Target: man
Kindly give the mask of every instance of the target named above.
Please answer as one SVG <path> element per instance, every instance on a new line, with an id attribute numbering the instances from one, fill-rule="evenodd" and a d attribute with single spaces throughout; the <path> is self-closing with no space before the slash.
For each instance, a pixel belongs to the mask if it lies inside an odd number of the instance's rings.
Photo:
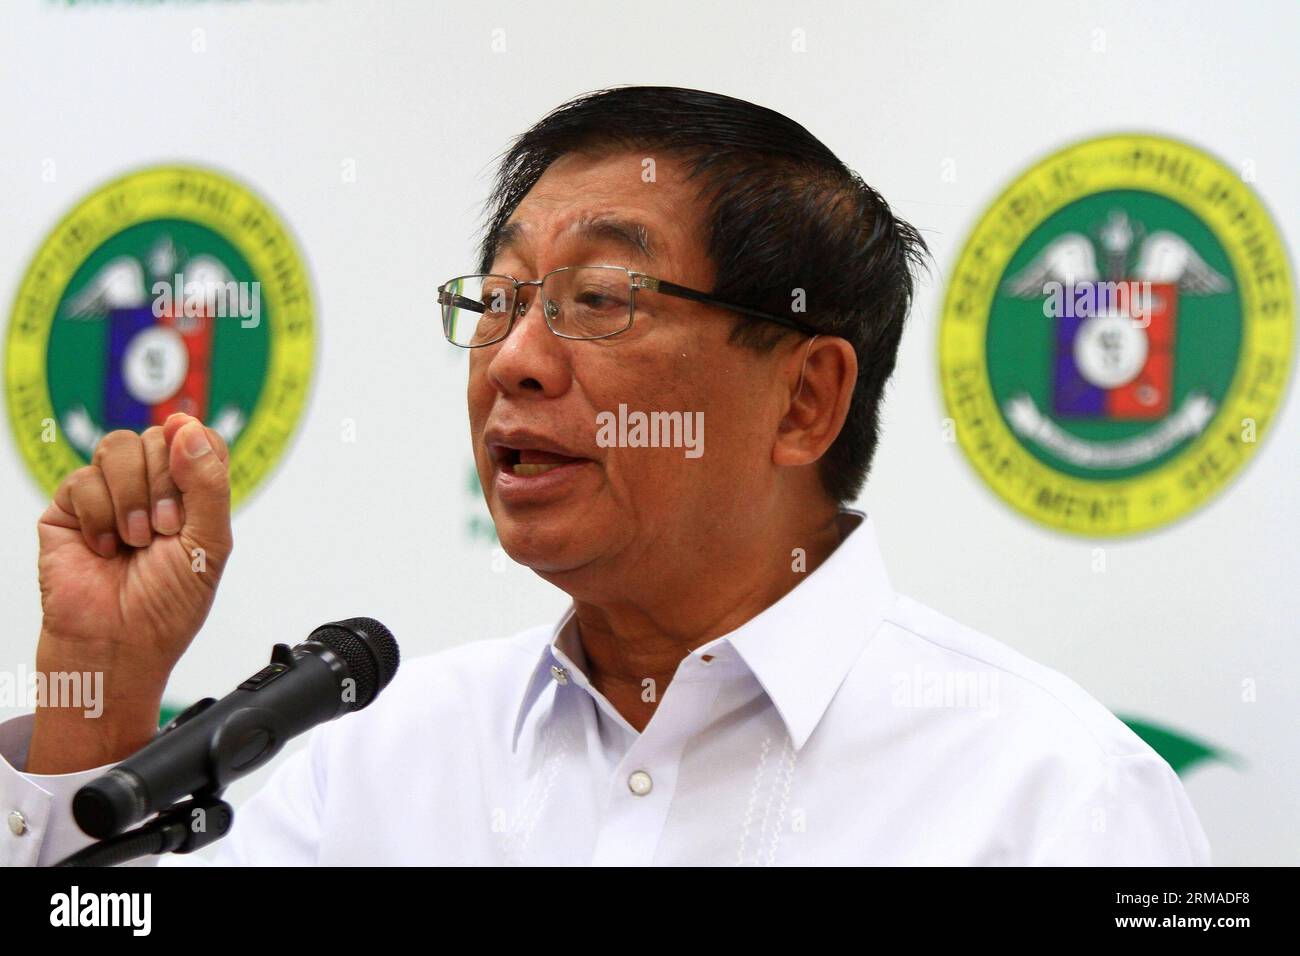
<path id="1" fill-rule="evenodd" d="M 375 706 L 317 731 L 241 809 L 220 860 L 248 864 L 1079 864 L 1205 864 L 1208 844 L 1177 778 L 1155 753 L 1071 681 L 891 591 L 870 520 L 843 506 L 859 495 L 876 446 L 882 389 L 892 371 L 923 242 L 811 133 L 782 115 L 729 97 L 673 88 L 628 87 L 594 93 L 561 106 L 517 140 L 501 165 L 477 271 L 438 287 L 445 336 L 470 352 L 468 408 L 476 465 L 503 549 L 574 599 L 560 623 L 410 661 Z M 0 727 L 0 807 L 11 814 L 0 863 L 48 863 L 86 843 L 68 820 L 68 798 L 78 785 L 150 740 L 167 676 L 203 622 L 231 547 L 225 448 L 212 431 L 180 415 L 159 428 L 106 435 L 92 465 L 68 477 L 40 521 L 43 627 L 37 654 L 39 670 L 104 670 L 107 699 L 100 721 L 48 707 Z M 191 571 L 192 549 L 205 549 L 206 571 Z"/>

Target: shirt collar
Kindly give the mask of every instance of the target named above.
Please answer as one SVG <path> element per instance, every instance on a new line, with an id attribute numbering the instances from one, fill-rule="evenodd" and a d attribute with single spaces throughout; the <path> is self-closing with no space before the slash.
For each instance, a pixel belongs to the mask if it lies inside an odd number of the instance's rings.
<path id="1" fill-rule="evenodd" d="M 873 523 L 863 512 L 844 508 L 837 517 L 842 541 L 827 559 L 786 595 L 735 630 L 692 652 L 722 655 L 724 644 L 731 648 L 757 680 L 781 716 L 796 751 L 805 744 L 865 646 L 896 599 L 880 553 Z M 586 666 L 571 604 L 553 630 L 551 639 L 543 648 L 524 690 L 514 727 L 512 749 L 516 748 L 525 719 L 546 687 L 555 681 L 553 669 Z"/>

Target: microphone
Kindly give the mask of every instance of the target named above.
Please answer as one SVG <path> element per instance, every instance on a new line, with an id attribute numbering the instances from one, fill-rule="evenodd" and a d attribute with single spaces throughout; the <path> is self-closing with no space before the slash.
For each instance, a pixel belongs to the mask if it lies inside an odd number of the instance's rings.
<path id="1" fill-rule="evenodd" d="M 367 706 L 393 678 L 400 661 L 397 643 L 385 625 L 367 617 L 322 624 L 296 647 L 276 644 L 269 664 L 220 701 L 207 697 L 176 717 L 153 741 L 106 773 L 79 789 L 71 802 L 75 821 L 87 835 L 102 840 L 170 807 L 186 795 L 215 792 L 273 759 L 289 739 L 325 722 Z"/>

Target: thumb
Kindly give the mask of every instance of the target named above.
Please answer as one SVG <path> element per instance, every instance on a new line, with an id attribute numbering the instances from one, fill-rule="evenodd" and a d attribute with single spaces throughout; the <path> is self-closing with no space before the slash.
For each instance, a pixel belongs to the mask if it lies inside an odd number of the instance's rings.
<path id="1" fill-rule="evenodd" d="M 210 552 L 218 560 L 224 559 L 231 547 L 229 474 L 227 464 L 212 440 L 212 432 L 193 418 L 179 429 L 170 445 L 169 468 L 173 481 L 181 493 L 184 519 L 181 533 Z"/>

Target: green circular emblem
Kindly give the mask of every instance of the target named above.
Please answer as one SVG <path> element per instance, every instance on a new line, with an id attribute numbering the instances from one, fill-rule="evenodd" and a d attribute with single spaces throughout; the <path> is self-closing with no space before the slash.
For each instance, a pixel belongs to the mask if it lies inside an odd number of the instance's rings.
<path id="1" fill-rule="evenodd" d="M 232 501 L 237 505 L 267 477 L 283 453 L 304 408 L 314 362 L 312 295 L 302 256 L 281 220 L 256 194 L 232 179 L 204 168 L 169 166 L 140 170 L 99 188 L 68 214 L 41 246 L 21 282 L 12 310 L 5 361 L 6 389 L 11 427 L 28 468 L 47 495 L 70 472 L 88 462 L 101 435 L 121 427 L 141 431 L 177 412 L 192 413 L 220 432 L 231 448 Z"/>
<path id="2" fill-rule="evenodd" d="M 1061 150 L 1025 172 L 993 203 L 966 242 L 948 285 L 939 335 L 940 374 L 945 400 L 960 446 L 984 481 L 1014 508 L 1043 525 L 1083 535 L 1115 536 L 1156 528 L 1187 514 L 1223 488 L 1245 465 L 1280 407 L 1290 371 L 1294 337 L 1294 288 L 1288 258 L 1277 228 L 1253 191 L 1226 165 L 1190 145 L 1165 138 L 1133 134 L 1093 139 Z"/>

